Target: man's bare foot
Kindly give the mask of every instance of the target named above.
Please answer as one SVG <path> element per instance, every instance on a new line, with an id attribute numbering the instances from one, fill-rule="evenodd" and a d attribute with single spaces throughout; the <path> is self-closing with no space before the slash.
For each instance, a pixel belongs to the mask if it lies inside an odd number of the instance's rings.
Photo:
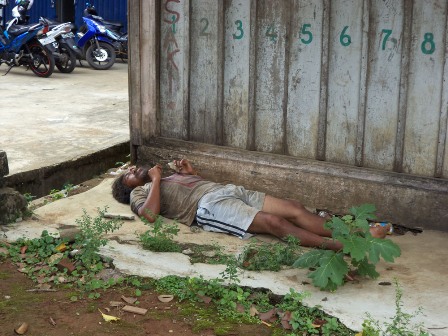
<path id="1" fill-rule="evenodd" d="M 372 236 L 372 237 L 381 239 L 385 238 L 390 228 L 389 226 L 383 226 L 377 225 L 379 226 L 374 226 L 370 227 L 370 232 Z"/>

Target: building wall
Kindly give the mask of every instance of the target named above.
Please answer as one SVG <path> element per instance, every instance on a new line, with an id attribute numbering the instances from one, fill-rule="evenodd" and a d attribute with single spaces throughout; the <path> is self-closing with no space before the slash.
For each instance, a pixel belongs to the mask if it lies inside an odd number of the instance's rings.
<path id="1" fill-rule="evenodd" d="M 131 141 L 134 160 L 144 161 L 156 151 L 163 160 L 175 151 L 171 148 L 162 151 L 164 139 L 177 139 L 180 147 L 191 148 L 187 143 L 208 144 L 194 147 L 194 153 L 199 159 L 201 150 L 211 160 L 227 148 L 236 149 L 227 157 L 229 174 L 233 165 L 240 168 L 229 177 L 278 195 L 298 198 L 309 204 L 320 205 L 343 211 L 359 200 L 375 202 L 383 216 L 403 223 L 448 229 L 448 213 L 446 209 L 448 190 L 447 102 L 447 2 L 443 0 L 224 0 L 162 0 L 149 3 L 141 0 L 130 3 L 130 83 Z M 252 169 L 254 181 L 248 181 L 239 149 L 271 169 L 268 174 L 280 174 L 284 157 L 295 160 L 298 167 L 306 167 L 313 172 L 308 181 L 304 183 L 302 171 L 293 171 L 286 184 L 278 182 L 285 188 L 282 195 L 271 177 L 258 181 L 259 174 L 246 162 L 246 169 Z M 211 163 L 207 165 L 208 172 L 223 170 Z M 351 172 L 356 183 L 350 184 L 347 170 Z M 425 192 L 424 201 L 419 192 Z M 265 161 L 263 155 L 274 162 Z M 322 169 L 322 160 L 327 169 Z"/>

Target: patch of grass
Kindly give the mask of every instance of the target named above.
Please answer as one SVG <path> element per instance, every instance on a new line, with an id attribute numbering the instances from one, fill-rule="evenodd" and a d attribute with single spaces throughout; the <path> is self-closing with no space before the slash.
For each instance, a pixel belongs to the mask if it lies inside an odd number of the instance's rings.
<path id="1" fill-rule="evenodd" d="M 292 266 L 295 261 L 302 252 L 298 239 L 292 236 L 287 236 L 284 244 L 283 242 L 269 243 L 263 243 L 261 244 L 253 241 L 246 246 L 242 254 L 242 267 L 248 270 L 260 271 L 264 270 L 275 271 L 279 271 L 282 266 Z"/>

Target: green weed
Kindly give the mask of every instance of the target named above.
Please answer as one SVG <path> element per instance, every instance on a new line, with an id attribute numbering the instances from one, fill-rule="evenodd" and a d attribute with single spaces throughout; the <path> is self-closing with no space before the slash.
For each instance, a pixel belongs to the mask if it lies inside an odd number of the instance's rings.
<path id="1" fill-rule="evenodd" d="M 156 252 L 181 252 L 182 250 L 181 246 L 177 243 L 173 241 L 174 236 L 176 236 L 179 231 L 178 225 L 176 223 L 170 224 L 164 224 L 163 217 L 157 216 L 156 220 L 152 223 L 151 223 L 143 217 L 141 218 L 145 225 L 150 226 L 150 229 L 143 233 L 139 235 L 139 239 L 142 244 L 143 248 Z"/>
<path id="2" fill-rule="evenodd" d="M 400 256 L 401 252 L 399 246 L 389 239 L 381 239 L 372 237 L 368 220 L 375 219 L 374 213 L 376 209 L 374 205 L 369 204 L 365 204 L 358 207 L 353 207 L 350 209 L 351 215 L 346 215 L 341 218 L 335 216 L 325 224 L 325 228 L 331 230 L 333 239 L 342 243 L 344 247 L 342 251 L 335 252 L 328 250 L 313 250 L 302 255 L 294 264 L 295 267 L 310 268 L 316 269 L 307 276 L 312 279 L 314 285 L 324 290 L 335 290 L 344 283 L 344 280 L 350 269 L 349 265 L 344 258 L 345 254 L 351 257 L 351 266 L 356 270 L 358 274 L 372 278 L 376 278 L 380 275 L 376 272 L 375 266 L 381 258 L 388 262 L 394 262 L 394 258 Z"/>
<path id="3" fill-rule="evenodd" d="M 370 313 L 367 313 L 367 318 L 363 323 L 363 328 L 362 335 L 365 336 L 429 336 L 430 334 L 424 330 L 424 327 L 422 323 L 416 324 L 412 323 L 412 319 L 422 314 L 422 309 L 421 307 L 416 311 L 412 313 L 406 313 L 403 309 L 403 304 L 402 299 L 403 293 L 402 289 L 399 285 L 398 281 L 395 281 L 396 290 L 395 297 L 395 315 L 392 317 L 390 322 L 386 322 L 381 326 L 380 322 L 374 319 Z"/>

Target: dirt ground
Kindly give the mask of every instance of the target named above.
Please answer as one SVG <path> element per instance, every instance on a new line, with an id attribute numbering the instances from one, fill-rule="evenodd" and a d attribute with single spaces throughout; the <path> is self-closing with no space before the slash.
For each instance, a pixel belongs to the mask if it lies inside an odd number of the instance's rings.
<path id="1" fill-rule="evenodd" d="M 214 330 L 196 330 L 197 315 L 183 316 L 181 307 L 175 299 L 168 303 L 161 303 L 158 298 L 160 294 L 150 290 L 142 290 L 142 295 L 138 299 L 140 307 L 149 310 L 144 316 L 125 312 L 118 308 L 109 306 L 111 301 L 121 301 L 121 296 L 132 297 L 134 289 L 122 286 L 112 288 L 102 292 L 99 299 L 81 299 L 74 302 L 69 299 L 74 293 L 69 289 L 59 289 L 54 292 L 31 292 L 26 290 L 35 288 L 35 284 L 23 274 L 17 271 L 17 267 L 8 260 L 0 262 L 0 336 L 16 335 L 15 330 L 24 322 L 30 325 L 25 335 L 36 336 L 58 336 L 65 335 L 76 336 L 131 335 L 135 336 L 146 335 L 160 336 L 165 335 L 201 335 L 208 336 L 215 335 Z M 227 335 L 271 335 L 271 330 L 263 325 L 234 325 Z M 116 322 L 104 322 L 98 308 L 106 314 L 121 318 Z"/>

